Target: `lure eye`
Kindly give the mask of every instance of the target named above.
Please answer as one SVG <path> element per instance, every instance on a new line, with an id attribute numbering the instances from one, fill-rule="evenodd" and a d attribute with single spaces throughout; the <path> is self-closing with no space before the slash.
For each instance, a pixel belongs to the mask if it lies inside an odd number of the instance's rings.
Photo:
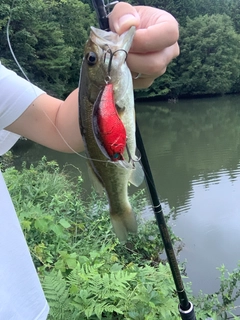
<path id="1" fill-rule="evenodd" d="M 87 53 L 85 57 L 89 66 L 92 66 L 96 64 L 97 62 L 97 56 L 95 52 L 90 52 L 88 53 Z"/>

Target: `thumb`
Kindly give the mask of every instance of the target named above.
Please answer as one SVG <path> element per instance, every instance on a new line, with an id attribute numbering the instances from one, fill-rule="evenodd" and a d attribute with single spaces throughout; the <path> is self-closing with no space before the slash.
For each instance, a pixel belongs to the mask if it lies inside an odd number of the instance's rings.
<path id="1" fill-rule="evenodd" d="M 134 7 L 129 4 L 125 2 L 120 2 L 115 5 L 115 6 L 109 16 L 109 21 L 110 29 L 115 32 L 119 34 L 121 34 L 126 31 L 132 26 L 134 26 L 138 27 L 138 26 L 140 22 L 140 18 L 138 13 Z"/>

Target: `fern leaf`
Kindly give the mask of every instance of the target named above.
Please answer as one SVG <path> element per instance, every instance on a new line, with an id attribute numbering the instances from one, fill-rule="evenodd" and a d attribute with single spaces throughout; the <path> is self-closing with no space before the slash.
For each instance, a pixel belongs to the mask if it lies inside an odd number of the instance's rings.
<path id="1" fill-rule="evenodd" d="M 45 295 L 50 307 L 50 319 L 52 316 L 52 319 L 65 320 L 67 315 L 71 309 L 68 290 L 66 285 L 66 281 L 63 278 L 60 271 L 58 273 L 54 272 L 51 273 L 45 277 L 42 283 L 43 289 L 45 293 Z"/>

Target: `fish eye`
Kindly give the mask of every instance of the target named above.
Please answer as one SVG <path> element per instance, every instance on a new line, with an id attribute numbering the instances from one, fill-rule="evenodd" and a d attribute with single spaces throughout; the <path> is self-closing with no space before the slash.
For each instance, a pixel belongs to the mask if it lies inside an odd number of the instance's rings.
<path id="1" fill-rule="evenodd" d="M 95 52 L 90 52 L 88 53 L 87 53 L 85 57 L 89 66 L 92 66 L 96 64 L 97 60 L 97 56 Z"/>

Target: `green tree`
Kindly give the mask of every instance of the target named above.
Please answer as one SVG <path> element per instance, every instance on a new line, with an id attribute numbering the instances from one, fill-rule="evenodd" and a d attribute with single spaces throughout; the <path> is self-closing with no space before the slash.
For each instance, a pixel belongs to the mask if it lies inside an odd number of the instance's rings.
<path id="1" fill-rule="evenodd" d="M 229 4 L 229 14 L 232 19 L 235 29 L 238 32 L 236 33 L 240 33 L 240 2 L 237 0 L 232 0 Z"/>
<path id="2" fill-rule="evenodd" d="M 209 14 L 209 15 L 216 14 L 228 14 L 229 4 L 232 1 L 230 0 L 198 0 L 197 3 L 197 7 L 198 15 L 202 15 Z"/>
<path id="3" fill-rule="evenodd" d="M 187 19 L 186 27 L 181 29 L 180 46 L 181 50 L 181 54 L 177 62 L 175 71 L 178 77 L 173 81 L 179 85 L 177 95 L 217 94 L 222 94 L 227 92 L 231 92 L 231 88 L 239 76 L 240 64 L 240 55 L 239 46 L 240 36 L 235 32 L 232 21 L 228 15 L 209 15 L 202 16 L 192 19 Z"/>
<path id="4" fill-rule="evenodd" d="M 9 31 L 11 44 L 14 52 L 20 64 L 25 71 L 31 81 L 44 89 L 49 93 L 62 97 L 66 96 L 70 91 L 78 85 L 78 79 L 83 47 L 89 32 L 89 25 L 94 20 L 89 6 L 79 1 L 72 0 L 60 1 L 51 0 L 51 1 L 35 0 L 29 1 L 25 0 L 21 1 L 15 1 L 11 10 L 12 1 L 8 0 L 3 0 L 0 11 L 0 27 L 2 31 L 0 35 L 0 45 L 1 59 L 2 63 L 22 75 L 14 61 L 8 45 L 6 33 L 7 29 L 7 23 L 11 14 L 11 21 Z"/>
<path id="5" fill-rule="evenodd" d="M 78 85 L 79 77 L 79 73 L 83 56 L 83 52 L 85 43 L 89 35 L 90 26 L 97 26 L 95 15 L 89 5 L 82 2 L 78 0 L 58 0 L 60 1 L 53 0 L 51 9 L 56 17 L 57 21 L 59 21 L 61 25 L 61 29 L 63 33 L 63 37 L 66 47 L 71 47 L 72 51 L 70 57 L 70 67 L 68 70 L 70 77 L 68 81 L 68 94 L 71 89 L 72 91 Z"/>
<path id="6" fill-rule="evenodd" d="M 188 17 L 193 18 L 198 15 L 196 0 L 176 0 L 166 1 L 167 0 L 163 1 L 166 2 L 160 7 L 163 9 L 171 13 L 178 21 L 180 25 L 185 25 L 187 16 Z"/>

